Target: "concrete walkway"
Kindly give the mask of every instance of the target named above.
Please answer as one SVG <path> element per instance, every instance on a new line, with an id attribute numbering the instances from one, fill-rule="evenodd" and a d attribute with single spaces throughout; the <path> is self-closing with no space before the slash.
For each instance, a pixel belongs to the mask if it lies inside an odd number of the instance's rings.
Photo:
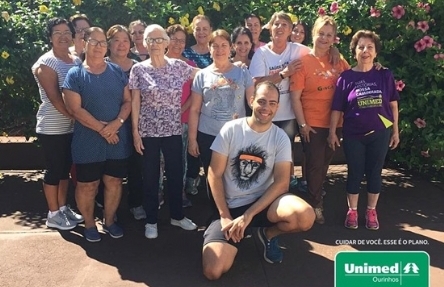
<path id="1" fill-rule="evenodd" d="M 343 227 L 346 205 L 344 190 L 345 166 L 332 166 L 326 185 L 325 211 L 326 225 L 315 225 L 310 232 L 280 236 L 280 245 L 285 248 L 283 263 L 276 265 L 268 264 L 263 260 L 261 246 L 258 239 L 254 237 L 242 241 L 237 258 L 231 270 L 218 281 L 210 282 L 202 276 L 200 259 L 203 230 L 188 232 L 170 225 L 166 206 L 160 210 L 159 237 L 153 241 L 144 238 L 144 223 L 133 220 L 128 210 L 124 196 L 118 212 L 119 221 L 124 228 L 125 236 L 120 239 L 113 239 L 103 233 L 101 243 L 88 243 L 83 237 L 83 227 L 79 226 L 73 230 L 60 232 L 46 228 L 45 221 L 47 210 L 41 184 L 42 173 L 38 171 L 0 171 L 0 287 L 10 287 L 114 286 L 190 287 L 209 286 L 264 287 L 334 287 L 334 257 L 341 250 L 424 250 L 430 254 L 431 287 L 442 287 L 444 283 L 444 190 L 442 185 L 423 180 L 392 170 L 384 170 L 384 189 L 381 195 L 378 210 L 381 226 L 379 231 L 365 230 L 362 215 L 359 230 L 348 230 Z M 194 207 L 186 209 L 186 215 L 201 226 L 205 225 L 209 212 L 205 195 L 202 191 L 191 199 Z M 400 240 L 407 240 L 408 244 L 397 246 L 383 245 L 383 240 Z M 73 193 L 71 189 L 69 201 L 74 204 Z M 361 212 L 365 207 L 365 202 L 361 202 Z"/>

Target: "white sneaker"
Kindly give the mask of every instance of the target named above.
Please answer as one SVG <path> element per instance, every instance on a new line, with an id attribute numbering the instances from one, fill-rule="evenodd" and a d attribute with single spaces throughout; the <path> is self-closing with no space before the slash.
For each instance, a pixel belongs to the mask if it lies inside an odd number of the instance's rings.
<path id="1" fill-rule="evenodd" d="M 147 223 L 145 226 L 145 237 L 149 239 L 154 239 L 158 237 L 158 234 L 157 223 L 155 224 L 151 224 Z"/>
<path id="2" fill-rule="evenodd" d="M 83 216 L 75 212 L 70 206 L 71 205 L 67 205 L 65 210 L 61 212 L 64 212 L 67 218 L 71 221 L 75 223 L 80 223 L 84 221 L 84 220 Z"/>
<path id="3" fill-rule="evenodd" d="M 197 225 L 194 223 L 189 219 L 185 217 L 181 220 L 170 219 L 172 220 L 170 221 L 171 225 L 180 227 L 185 230 L 193 230 L 197 229 Z"/>
<path id="4" fill-rule="evenodd" d="M 138 206 L 138 207 L 131 208 L 130 211 L 133 215 L 136 220 L 146 219 L 146 213 L 142 206 Z"/>
<path id="5" fill-rule="evenodd" d="M 52 217 L 48 217 L 46 222 L 46 226 L 51 228 L 55 228 L 61 230 L 70 230 L 76 227 L 76 223 L 69 220 L 64 212 L 59 211 L 57 214 Z"/>

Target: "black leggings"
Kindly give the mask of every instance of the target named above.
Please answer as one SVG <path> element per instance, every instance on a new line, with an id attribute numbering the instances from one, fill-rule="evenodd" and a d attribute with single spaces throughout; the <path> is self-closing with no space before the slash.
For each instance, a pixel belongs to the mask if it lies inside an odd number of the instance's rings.
<path id="1" fill-rule="evenodd" d="M 167 194 L 168 198 L 170 215 L 171 219 L 181 220 L 184 218 L 182 204 L 183 176 L 183 165 L 181 164 L 182 154 L 182 138 L 180 134 L 167 137 L 146 137 L 142 138 L 144 147 L 143 156 L 143 173 L 144 199 L 144 206 L 147 216 L 146 223 L 155 224 L 158 220 L 158 209 L 159 203 L 158 199 L 160 168 L 160 152 L 162 151 L 165 162 L 165 170 L 167 177 Z"/>
<path id="2" fill-rule="evenodd" d="M 45 184 L 52 185 L 59 185 L 60 180 L 65 180 L 69 178 L 69 174 L 72 163 L 71 150 L 72 133 L 68 134 L 58 135 L 50 135 L 38 134 L 38 139 L 43 149 L 45 160 L 45 172 L 43 180 Z"/>
<path id="3" fill-rule="evenodd" d="M 380 193 L 382 182 L 381 174 L 388 148 L 391 133 L 391 129 L 383 129 L 385 130 L 377 131 L 362 138 L 357 139 L 344 137 L 343 142 L 343 148 L 346 158 L 348 169 L 347 183 L 346 187 L 347 193 L 354 194 L 358 194 L 361 182 L 365 173 L 367 184 L 367 191 L 370 193 L 376 194 Z"/>
<path id="4" fill-rule="evenodd" d="M 206 175 L 208 175 L 208 169 L 211 162 L 212 151 L 211 148 L 210 148 L 213 142 L 216 137 L 208 134 L 203 133 L 198 131 L 197 137 L 197 141 L 199 146 L 200 157 Z"/>

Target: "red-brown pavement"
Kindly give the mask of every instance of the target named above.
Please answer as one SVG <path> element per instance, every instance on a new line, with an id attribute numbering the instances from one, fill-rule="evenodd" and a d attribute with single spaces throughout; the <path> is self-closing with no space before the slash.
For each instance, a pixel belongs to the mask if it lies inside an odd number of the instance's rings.
<path id="1" fill-rule="evenodd" d="M 212 283 L 203 277 L 201 267 L 201 248 L 203 231 L 185 231 L 170 225 L 166 206 L 160 210 L 159 237 L 153 240 L 144 238 L 144 221 L 135 221 L 129 213 L 124 195 L 118 211 L 118 219 L 126 232 L 122 239 L 113 239 L 102 233 L 102 242 L 89 244 L 83 237 L 83 227 L 79 226 L 71 231 L 57 231 L 46 228 L 45 221 L 47 209 L 41 185 L 42 171 L 0 171 L 0 287 L 103 286 L 149 286 L 153 287 L 206 286 L 266 287 L 334 287 L 334 257 L 341 250 L 423 250 L 430 254 L 431 287 L 444 287 L 444 189 L 442 184 L 428 181 L 394 170 L 384 170 L 384 186 L 378 207 L 381 228 L 377 231 L 366 230 L 363 225 L 365 199 L 362 195 L 360 225 L 359 230 L 347 230 L 342 226 L 346 210 L 345 188 L 345 166 L 331 166 L 326 184 L 325 211 L 326 225 L 316 225 L 306 233 L 281 235 L 279 243 L 284 249 L 284 261 L 280 264 L 270 264 L 263 261 L 260 241 L 255 237 L 246 239 L 240 244 L 238 254 L 232 269 L 219 280 Z M 199 194 L 191 197 L 194 207 L 186 209 L 186 215 L 201 226 L 205 225 L 210 213 L 202 185 Z M 394 246 L 384 245 L 383 240 L 400 240 L 407 240 L 408 244 Z M 73 191 L 71 187 L 69 201 L 74 205 Z"/>

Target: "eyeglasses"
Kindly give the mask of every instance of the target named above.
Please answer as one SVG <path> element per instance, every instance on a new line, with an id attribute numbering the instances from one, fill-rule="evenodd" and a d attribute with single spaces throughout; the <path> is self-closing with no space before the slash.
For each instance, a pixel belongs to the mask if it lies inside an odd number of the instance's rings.
<path id="1" fill-rule="evenodd" d="M 129 34 L 133 35 L 137 35 L 135 34 L 142 35 L 144 34 L 144 30 L 140 30 L 138 31 L 134 31 Z"/>
<path id="2" fill-rule="evenodd" d="M 59 37 L 63 35 L 64 36 L 72 36 L 72 32 L 70 31 L 62 31 L 64 32 L 58 31 L 56 31 L 52 33 L 52 37 L 53 36 Z"/>
<path id="3" fill-rule="evenodd" d="M 97 46 L 99 45 L 101 47 L 106 47 L 108 46 L 108 42 L 106 41 L 99 41 L 94 39 L 90 39 L 86 42 L 88 43 L 92 46 Z"/>
<path id="4" fill-rule="evenodd" d="M 185 44 L 186 42 L 186 40 L 184 39 L 171 38 L 170 40 L 173 42 L 180 44 Z"/>
<path id="5" fill-rule="evenodd" d="M 84 33 L 86 29 L 90 28 L 88 27 L 84 28 L 76 28 L 75 31 L 77 33 Z"/>
<path id="6" fill-rule="evenodd" d="M 157 44 L 161 44 L 168 39 L 160 38 L 146 38 L 146 42 L 150 44 L 157 43 Z"/>

